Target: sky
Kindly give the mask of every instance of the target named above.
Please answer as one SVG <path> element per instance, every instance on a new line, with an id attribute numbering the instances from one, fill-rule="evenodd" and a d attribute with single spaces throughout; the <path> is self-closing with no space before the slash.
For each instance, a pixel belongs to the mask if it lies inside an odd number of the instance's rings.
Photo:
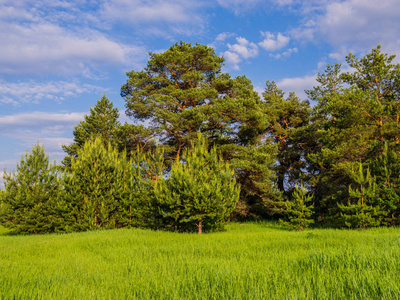
<path id="1" fill-rule="evenodd" d="M 125 116 L 124 100 L 120 95 L 120 88 L 127 81 L 126 71 L 141 71 L 146 65 L 150 52 L 161 53 L 178 41 L 204 44 L 214 48 L 217 54 L 225 58 L 224 71 L 234 76 L 245 75 L 252 80 L 255 90 L 261 93 L 265 87 L 265 82 L 274 80 L 280 88 L 287 92 L 295 91 L 301 99 L 306 99 L 305 90 L 317 85 L 315 79 L 318 73 L 324 71 L 327 64 L 342 63 L 345 69 L 345 57 L 350 51 L 360 58 L 380 43 L 384 52 L 400 55 L 400 0 L 164 0 L 0 0 L 0 174 L 14 170 L 21 157 L 37 142 L 44 145 L 51 159 L 59 161 L 65 156 L 61 146 L 73 142 L 73 129 L 104 94 L 120 109 L 120 122 L 135 122 Z"/>

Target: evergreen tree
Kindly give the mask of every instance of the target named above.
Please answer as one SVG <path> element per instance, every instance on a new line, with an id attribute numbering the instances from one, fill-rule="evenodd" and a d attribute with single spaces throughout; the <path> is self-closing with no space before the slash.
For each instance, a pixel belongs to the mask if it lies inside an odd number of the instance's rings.
<path id="1" fill-rule="evenodd" d="M 308 194 L 304 186 L 302 182 L 300 186 L 297 186 L 297 183 L 293 192 L 291 201 L 286 201 L 286 212 L 288 216 L 288 222 L 281 222 L 295 229 L 302 231 L 310 225 L 314 223 L 314 220 L 312 219 L 313 211 L 314 206 L 309 204 L 312 200 L 313 196 Z"/>
<path id="2" fill-rule="evenodd" d="M 0 218 L 0 223 L 4 226 L 11 229 L 12 233 L 33 234 L 57 232 L 62 230 L 63 222 L 62 218 L 60 217 L 59 196 L 61 189 L 60 179 L 55 164 L 51 164 L 44 148 L 38 144 L 35 144 L 30 152 L 21 157 L 21 161 L 16 165 L 16 172 L 8 173 L 4 175 L 5 192 L 3 192 L 1 197 L 2 207 Z"/>
<path id="3" fill-rule="evenodd" d="M 382 224 L 394 226 L 399 224 L 400 218 L 400 157 L 393 151 L 389 151 L 387 142 L 385 145 L 382 155 L 375 161 L 371 163 L 371 172 L 373 172 L 375 178 L 377 189 L 377 201 L 383 210 L 388 211 Z"/>
<path id="4" fill-rule="evenodd" d="M 345 204 L 337 203 L 342 213 L 341 214 L 342 218 L 346 226 L 354 228 L 361 228 L 379 226 L 383 217 L 387 212 L 383 211 L 377 202 L 377 196 L 378 196 L 375 178 L 372 177 L 368 168 L 365 175 L 361 162 L 357 171 L 353 171 L 352 176 L 357 187 L 355 190 L 349 185 L 349 194 L 350 198 L 346 206 Z M 352 199 L 356 200 L 353 203 Z"/>
<path id="5" fill-rule="evenodd" d="M 140 209 L 138 201 L 140 194 L 140 173 L 137 168 L 132 168 L 132 162 L 127 161 L 125 152 L 121 154 L 109 144 L 106 148 L 102 139 L 98 137 L 93 140 L 88 140 L 81 149 L 78 149 L 76 158 L 72 158 L 70 169 L 64 180 L 65 218 L 67 222 L 67 231 L 82 231 L 103 228 L 113 228 L 125 226 L 139 226 L 137 218 Z"/>
<path id="6" fill-rule="evenodd" d="M 209 152 L 204 138 L 199 134 L 198 141 L 192 145 L 192 151 L 184 150 L 181 160 L 175 161 L 167 178 L 160 178 L 155 187 L 155 192 L 160 214 L 163 219 L 163 226 L 167 228 L 172 228 L 181 231 L 193 231 L 197 228 L 198 234 L 202 233 L 203 228 L 210 229 L 218 228 L 229 216 L 234 208 L 239 198 L 239 190 L 233 177 L 234 173 L 228 163 L 222 161 L 222 158 L 218 155 L 215 146 Z"/>
<path id="7" fill-rule="evenodd" d="M 127 115 L 149 124 L 148 131 L 149 137 L 145 138 L 143 129 L 138 140 L 151 140 L 157 138 L 164 149 L 167 162 L 181 156 L 183 150 L 190 148 L 199 130 L 209 143 L 210 147 L 216 145 L 225 160 L 231 160 L 237 173 L 238 182 L 243 186 L 241 197 L 242 209 L 238 208 L 238 213 L 243 215 L 260 214 L 259 207 L 263 208 L 263 214 L 267 209 L 261 205 L 267 195 L 277 196 L 271 181 L 274 173 L 269 170 L 275 159 L 276 147 L 263 143 L 263 132 L 267 125 L 262 109 L 262 103 L 257 92 L 255 92 L 250 80 L 243 76 L 231 78 L 229 74 L 221 73 L 223 58 L 216 55 L 214 50 L 207 46 L 180 42 L 172 46 L 162 54 L 151 53 L 147 66 L 143 71 L 132 71 L 127 73 L 128 79 L 121 89 L 121 94 L 126 100 Z M 265 168 L 253 167 L 261 163 Z M 263 191 L 254 189 L 263 186 Z M 244 179 L 249 185 L 240 183 Z"/>
<path id="8" fill-rule="evenodd" d="M 310 107 L 308 101 L 301 101 L 294 93 L 290 93 L 286 100 L 284 97 L 284 92 L 277 87 L 275 83 L 267 81 L 265 90 L 263 94 L 265 103 L 265 114 L 268 121 L 268 126 L 265 133 L 268 138 L 273 140 L 278 147 L 277 162 L 275 166 L 277 186 L 280 191 L 289 193 L 301 176 L 307 167 L 306 159 L 305 159 L 307 147 L 311 145 L 312 140 L 308 140 L 309 135 L 305 134 L 304 129 L 308 126 L 310 114 Z"/>
<path id="9" fill-rule="evenodd" d="M 117 146 L 118 141 L 117 137 L 118 133 L 117 131 L 120 125 L 119 120 L 118 122 L 119 114 L 118 109 L 113 107 L 113 103 L 104 95 L 100 100 L 98 100 L 94 108 L 90 108 L 90 115 L 85 115 L 84 120 L 74 127 L 73 136 L 74 134 L 74 142 L 69 145 L 63 145 L 63 150 L 68 154 L 64 158 L 62 163 L 67 167 L 71 165 L 71 157 L 77 157 L 78 149 L 82 148 L 86 141 L 93 136 L 98 136 L 102 138 L 104 145 L 108 145 L 110 142 L 113 146 Z"/>
<path id="10" fill-rule="evenodd" d="M 332 221 L 337 220 L 341 212 L 337 203 L 346 206 L 349 198 L 349 186 L 353 184 L 352 171 L 354 164 L 360 162 L 367 167 L 381 156 L 385 142 L 395 153 L 399 152 L 398 136 L 399 128 L 398 114 L 400 65 L 392 63 L 394 56 L 389 56 L 381 52 L 379 46 L 360 59 L 350 53 L 347 57 L 347 61 L 350 67 L 354 68 L 356 72 L 340 74 L 340 65 L 329 66 L 324 74 L 317 76 L 321 85 L 308 93 L 311 100 L 319 101 L 312 114 L 312 123 L 309 132 L 315 132 L 314 137 L 316 145 L 308 156 L 310 164 L 314 169 L 308 182 L 312 187 L 316 201 L 321 215 L 330 215 Z"/>

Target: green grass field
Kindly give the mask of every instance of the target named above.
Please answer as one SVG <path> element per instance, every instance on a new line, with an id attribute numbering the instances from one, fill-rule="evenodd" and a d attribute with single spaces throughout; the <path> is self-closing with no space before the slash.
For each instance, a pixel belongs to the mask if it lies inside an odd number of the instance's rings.
<path id="1" fill-rule="evenodd" d="M 302 232 L 289 231 L 268 223 L 251 223 L 227 225 L 227 231 L 202 235 L 161 232 L 133 229 L 128 229 L 57 235 L 31 236 L 7 236 L 5 229 L 0 229 L 0 299 L 296 299 L 400 299 L 400 229 L 387 228 L 356 231 L 324 229 L 315 229 Z"/>

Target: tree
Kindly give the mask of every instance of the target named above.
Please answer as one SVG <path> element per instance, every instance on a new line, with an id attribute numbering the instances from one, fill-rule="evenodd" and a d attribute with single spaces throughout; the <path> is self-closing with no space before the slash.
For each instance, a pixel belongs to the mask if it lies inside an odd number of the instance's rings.
<path id="1" fill-rule="evenodd" d="M 252 187 L 259 186 L 259 182 L 264 181 L 263 187 L 270 190 L 266 191 L 246 190 L 248 186 L 243 184 L 241 204 L 244 203 L 243 215 L 250 215 L 254 210 L 251 203 L 256 203 L 258 207 L 265 195 L 276 194 L 272 189 L 273 184 L 269 182 L 272 176 L 268 169 L 256 170 L 252 168 L 256 161 L 270 168 L 275 158 L 276 147 L 269 145 L 263 147 L 262 134 L 267 122 L 262 110 L 262 103 L 257 92 L 255 92 L 250 80 L 243 76 L 231 78 L 229 74 L 221 73 L 221 69 L 224 59 L 216 55 L 214 50 L 207 46 L 197 44 L 193 46 L 189 43 L 180 42 L 173 45 L 166 51 L 160 54 L 150 53 L 150 58 L 145 69 L 141 71 L 132 71 L 127 73 L 128 79 L 121 89 L 121 95 L 125 98 L 127 115 L 148 124 L 148 133 L 152 139 L 158 138 L 160 144 L 165 150 L 166 162 L 180 158 L 183 150 L 190 148 L 199 131 L 206 138 L 210 147 L 216 145 L 225 160 L 231 160 L 238 175 L 238 181 L 254 179 L 258 182 L 252 182 Z M 145 138 L 141 130 L 140 141 Z"/>
<path id="2" fill-rule="evenodd" d="M 304 129 L 308 124 L 311 110 L 308 101 L 301 101 L 294 93 L 290 93 L 286 100 L 284 97 L 284 92 L 277 87 L 275 83 L 267 81 L 265 90 L 263 94 L 265 106 L 265 115 L 268 120 L 268 125 L 265 131 L 266 137 L 273 140 L 273 144 L 277 144 L 278 149 L 277 156 L 277 162 L 275 166 L 277 186 L 281 192 L 290 191 L 294 186 L 307 166 L 305 152 L 310 144 L 308 137 L 309 135 L 304 134 Z"/>
<path id="3" fill-rule="evenodd" d="M 81 149 L 78 149 L 76 158 L 71 158 L 71 166 L 64 180 L 64 195 L 65 217 L 67 224 L 66 231 L 81 231 L 104 228 L 114 228 L 128 226 L 135 226 L 139 225 L 136 218 L 140 213 L 140 206 L 138 201 L 140 196 L 140 173 L 137 168 L 132 168 L 132 162 L 128 161 L 125 153 L 120 153 L 109 144 L 107 148 L 105 147 L 102 139 L 98 137 L 93 140 L 88 140 Z"/>
<path id="4" fill-rule="evenodd" d="M 61 188 L 60 179 L 55 164 L 51 164 L 43 146 L 36 144 L 32 147 L 31 152 L 25 154 L 25 157 L 22 156 L 20 162 L 16 165 L 17 172 L 5 173 L 4 178 L 5 192 L 2 192 L 2 209 L 0 217 L 0 221 L 2 225 L 11 229 L 13 233 L 33 234 L 57 232 L 62 230 L 63 221 L 60 215 L 59 204 L 58 205 Z"/>
<path id="5" fill-rule="evenodd" d="M 349 185 L 349 194 L 350 198 L 348 201 L 347 205 L 339 203 L 337 204 L 342 212 L 341 215 L 344 222 L 348 227 L 359 228 L 372 227 L 379 226 L 383 217 L 388 213 L 383 211 L 377 202 L 378 195 L 375 178 L 371 176 L 370 170 L 368 168 L 365 175 L 361 162 L 358 169 L 352 172 L 352 176 L 357 186 L 355 190 Z M 354 199 L 354 202 L 350 201 Z"/>
<path id="6" fill-rule="evenodd" d="M 300 186 L 297 185 L 297 183 L 293 192 L 291 201 L 286 201 L 286 212 L 288 216 L 288 222 L 281 222 L 286 224 L 295 229 L 303 231 L 305 228 L 314 223 L 314 220 L 312 219 L 313 211 L 314 206 L 309 204 L 312 200 L 313 196 L 308 194 L 302 182 Z"/>
<path id="7" fill-rule="evenodd" d="M 62 146 L 63 150 L 67 153 L 62 162 L 64 166 L 71 166 L 71 157 L 77 157 L 78 150 L 83 147 L 86 141 L 93 136 L 100 136 L 106 146 L 109 143 L 115 146 L 117 145 L 117 131 L 120 125 L 119 120 L 118 122 L 119 114 L 118 109 L 113 107 L 113 103 L 104 95 L 100 100 L 98 100 L 94 108 L 90 108 L 90 115 L 85 115 L 84 120 L 74 127 L 73 136 L 74 134 L 74 142 L 67 146 L 65 145 Z"/>
<path id="8" fill-rule="evenodd" d="M 346 206 L 349 198 L 349 186 L 353 184 L 352 171 L 354 165 L 361 162 L 364 166 L 368 166 L 382 155 L 385 142 L 393 152 L 399 153 L 398 133 L 400 129 L 398 116 L 399 100 L 400 65 L 391 63 L 395 57 L 382 53 L 379 46 L 360 59 L 351 53 L 347 56 L 347 62 L 356 72 L 341 73 L 339 65 L 329 66 L 324 74 L 318 76 L 318 80 L 322 85 L 308 92 L 311 100 L 318 101 L 312 115 L 312 124 L 310 125 L 315 133 L 314 139 L 317 143 L 312 152 L 307 157 L 315 169 L 308 182 L 312 188 L 321 214 L 333 216 L 332 220 L 337 220 L 340 213 L 338 203 Z"/>
<path id="9" fill-rule="evenodd" d="M 192 231 L 197 227 L 198 234 L 202 234 L 203 228 L 213 229 L 218 228 L 229 216 L 233 210 L 239 198 L 239 189 L 233 177 L 234 173 L 228 163 L 224 162 L 217 152 L 215 146 L 209 151 L 206 144 L 205 138 L 199 134 L 196 144 L 193 143 L 191 152 L 187 149 L 183 150 L 182 160 L 175 161 L 167 178 L 160 178 L 155 187 L 155 194 L 160 214 L 163 219 L 163 226 L 182 231 Z"/>

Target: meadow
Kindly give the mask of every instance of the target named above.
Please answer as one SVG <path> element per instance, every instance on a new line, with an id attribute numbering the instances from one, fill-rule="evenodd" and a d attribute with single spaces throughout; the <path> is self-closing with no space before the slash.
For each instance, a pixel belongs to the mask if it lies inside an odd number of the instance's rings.
<path id="1" fill-rule="evenodd" d="M 361 230 L 310 229 L 303 232 L 289 231 L 275 224 L 264 223 L 234 223 L 227 226 L 226 231 L 199 235 L 135 229 L 125 229 L 56 235 L 18 236 L 8 235 L 6 229 L 0 229 L 0 299 L 400 299 L 400 228 L 384 228 Z"/>

